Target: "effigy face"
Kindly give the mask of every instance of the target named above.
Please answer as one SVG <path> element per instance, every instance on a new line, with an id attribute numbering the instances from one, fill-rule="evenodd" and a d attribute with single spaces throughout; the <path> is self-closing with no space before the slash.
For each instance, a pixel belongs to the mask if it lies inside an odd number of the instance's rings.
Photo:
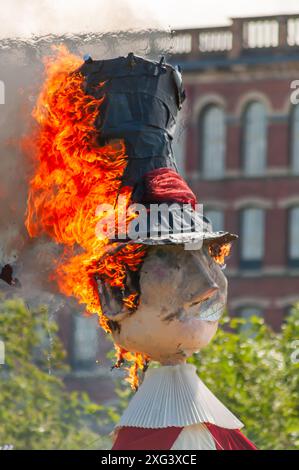
<path id="1" fill-rule="evenodd" d="M 140 270 L 140 299 L 138 308 L 132 315 L 118 315 L 117 326 L 113 332 L 114 341 L 120 346 L 127 350 L 134 352 L 141 352 L 147 355 L 152 359 L 164 364 L 174 364 L 183 362 L 191 355 L 207 345 L 216 333 L 219 320 L 226 304 L 227 290 L 227 280 L 220 267 L 210 255 L 207 246 L 195 251 L 185 250 L 183 246 L 159 246 L 149 247 L 148 253 Z"/>

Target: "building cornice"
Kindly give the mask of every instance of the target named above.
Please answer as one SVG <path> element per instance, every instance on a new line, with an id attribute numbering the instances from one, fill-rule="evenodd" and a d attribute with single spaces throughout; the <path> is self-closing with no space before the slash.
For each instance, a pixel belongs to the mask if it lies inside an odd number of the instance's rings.
<path id="1" fill-rule="evenodd" d="M 262 268 L 254 270 L 254 269 L 247 270 L 245 269 L 239 269 L 227 268 L 225 272 L 228 277 L 233 279 L 237 278 L 241 280 L 256 278 L 256 279 L 265 278 L 270 278 L 279 277 L 286 278 L 286 277 L 290 278 L 295 278 L 299 276 L 299 268 L 291 268 L 284 266 L 266 266 Z"/>
<path id="2" fill-rule="evenodd" d="M 237 297 L 230 301 L 229 302 L 229 306 L 233 309 L 238 309 L 242 307 L 250 306 L 255 307 L 266 308 L 270 307 L 271 303 L 271 300 L 267 298 L 261 297 L 255 297 L 247 296 L 245 297 Z"/>
<path id="3" fill-rule="evenodd" d="M 295 206 L 299 206 L 299 193 L 296 195 L 289 196 L 286 198 L 280 199 L 277 203 L 278 207 L 283 209 L 290 208 Z"/>
<path id="4" fill-rule="evenodd" d="M 234 203 L 233 201 L 232 207 L 237 210 L 249 208 L 251 207 L 263 209 L 269 209 L 273 208 L 274 204 L 273 200 L 265 198 L 248 196 L 249 197 L 238 198 Z"/>
<path id="5" fill-rule="evenodd" d="M 217 179 L 211 179 L 203 178 L 201 173 L 198 171 L 186 172 L 186 177 L 190 180 L 188 181 L 196 182 L 223 183 L 225 183 L 231 180 L 248 181 L 255 180 L 259 182 L 268 178 L 299 178 L 299 174 L 294 174 L 293 170 L 289 167 L 273 167 L 267 167 L 264 174 L 256 175 L 249 175 L 245 174 L 243 170 L 237 169 L 227 169 L 222 177 Z"/>

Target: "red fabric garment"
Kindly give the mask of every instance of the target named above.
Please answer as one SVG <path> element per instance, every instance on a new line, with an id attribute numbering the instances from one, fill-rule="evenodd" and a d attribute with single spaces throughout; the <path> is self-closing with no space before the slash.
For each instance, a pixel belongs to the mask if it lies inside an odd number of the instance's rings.
<path id="1" fill-rule="evenodd" d="M 119 431 L 115 442 L 113 446 L 112 450 L 170 450 L 184 428 L 180 427 L 156 428 L 158 429 L 131 427 L 122 427 Z M 204 423 L 208 430 L 211 434 L 215 442 L 216 450 L 257 450 L 253 443 L 246 438 L 239 429 L 230 429 L 222 428 L 213 424 L 208 423 Z"/>
<path id="2" fill-rule="evenodd" d="M 212 435 L 216 445 L 216 450 L 257 450 L 253 443 L 244 436 L 240 430 L 236 429 L 232 430 L 233 429 L 228 429 L 222 428 L 213 424 L 205 423 L 205 425 L 209 431 Z"/>
<path id="3" fill-rule="evenodd" d="M 144 178 L 144 194 L 142 200 L 143 203 L 174 203 L 191 204 L 194 209 L 197 200 L 196 197 L 183 178 L 171 168 L 159 168 L 147 173 Z"/>
<path id="4" fill-rule="evenodd" d="M 158 429 L 131 427 L 122 427 L 119 431 L 115 442 L 111 450 L 169 450 L 172 446 L 178 437 L 183 428 L 179 427 L 157 428 Z"/>

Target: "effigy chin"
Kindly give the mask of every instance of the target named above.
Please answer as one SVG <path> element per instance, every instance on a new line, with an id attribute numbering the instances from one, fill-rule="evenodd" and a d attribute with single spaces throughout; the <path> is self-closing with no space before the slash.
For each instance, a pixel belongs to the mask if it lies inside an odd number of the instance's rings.
<path id="1" fill-rule="evenodd" d="M 185 97 L 180 70 L 165 63 L 163 58 L 158 63 L 131 55 L 105 61 L 94 61 L 89 57 L 81 68 L 86 81 L 86 92 L 96 95 L 95 85 L 105 82 L 105 96 L 101 118 L 97 124 L 103 144 L 118 137 L 124 139 L 128 160 L 121 184 L 132 186 L 132 202 L 144 205 L 147 214 L 138 225 L 137 237 L 124 239 L 120 237 L 113 249 L 116 253 L 125 245 L 140 244 L 144 250 L 144 256 L 136 271 L 126 273 L 126 288 L 120 293 L 99 275 L 97 280 L 103 313 L 108 318 L 114 341 L 121 350 L 142 354 L 149 361 L 157 361 L 161 366 L 147 369 L 142 382 L 116 428 L 113 450 L 136 449 L 255 449 L 254 445 L 239 431 L 243 425 L 212 393 L 197 376 L 195 367 L 185 361 L 194 353 L 207 346 L 215 334 L 226 304 L 227 280 L 221 268 L 231 243 L 237 237 L 231 233 L 213 231 L 210 221 L 196 209 L 197 199 L 182 177 L 178 174 L 172 148 L 172 143 L 177 117 Z M 168 209 L 167 218 L 163 212 L 153 220 L 151 210 L 153 204 L 165 204 Z M 130 310 L 123 302 L 134 290 L 138 299 Z"/>

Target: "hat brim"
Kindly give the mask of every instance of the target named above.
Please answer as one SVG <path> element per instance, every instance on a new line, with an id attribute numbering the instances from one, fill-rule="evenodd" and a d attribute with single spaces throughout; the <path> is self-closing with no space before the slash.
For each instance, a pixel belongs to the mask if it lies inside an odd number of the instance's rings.
<path id="1" fill-rule="evenodd" d="M 147 245 L 176 245 L 195 244 L 199 244 L 200 241 L 203 244 L 209 244 L 213 242 L 216 242 L 220 244 L 230 243 L 232 241 L 238 238 L 238 236 L 234 234 L 227 232 L 202 232 L 196 233 L 193 232 L 189 233 L 169 234 L 165 236 L 161 235 L 161 236 L 145 238 L 140 238 L 132 242 Z"/>
<path id="2" fill-rule="evenodd" d="M 117 239 L 110 240 L 110 244 L 107 245 L 106 254 L 114 253 L 118 251 L 126 245 L 131 244 L 141 244 L 149 246 L 164 245 L 188 245 L 197 249 L 203 245 L 208 245 L 212 243 L 217 243 L 222 245 L 238 239 L 238 235 L 227 232 L 219 231 L 217 232 L 205 232 L 174 234 L 169 234 L 166 236 L 139 238 L 134 240 L 130 239 L 123 240 Z"/>

